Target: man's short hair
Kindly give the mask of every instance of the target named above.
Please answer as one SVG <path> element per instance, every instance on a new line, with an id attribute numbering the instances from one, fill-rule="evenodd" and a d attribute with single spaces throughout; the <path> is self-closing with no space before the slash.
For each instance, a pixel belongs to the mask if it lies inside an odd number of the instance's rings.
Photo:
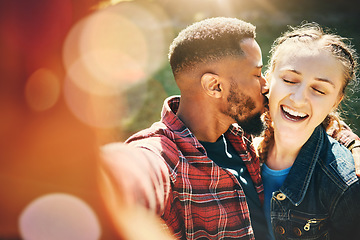
<path id="1" fill-rule="evenodd" d="M 174 76 L 185 68 L 192 67 L 198 63 L 206 63 L 218 60 L 221 58 L 229 56 L 238 57 L 243 57 L 243 52 L 240 46 L 241 41 L 246 38 L 255 38 L 255 26 L 251 24 L 235 18 L 219 17 L 202 20 L 202 21 L 195 23 L 182 30 L 179 34 L 173 41 L 170 47 L 168 56 Z"/>

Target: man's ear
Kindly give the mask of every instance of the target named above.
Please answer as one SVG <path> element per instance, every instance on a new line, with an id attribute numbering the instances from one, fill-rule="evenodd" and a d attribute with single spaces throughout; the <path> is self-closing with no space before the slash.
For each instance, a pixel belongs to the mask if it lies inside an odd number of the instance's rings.
<path id="1" fill-rule="evenodd" d="M 202 87 L 206 93 L 207 94 L 212 97 L 220 98 L 222 96 L 223 92 L 219 76 L 217 74 L 211 73 L 206 73 L 202 75 L 201 79 L 201 83 Z"/>

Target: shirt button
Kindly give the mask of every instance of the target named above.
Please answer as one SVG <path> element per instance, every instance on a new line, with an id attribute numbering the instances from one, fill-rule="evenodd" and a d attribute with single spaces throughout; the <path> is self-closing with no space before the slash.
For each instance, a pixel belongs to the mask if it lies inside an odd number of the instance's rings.
<path id="1" fill-rule="evenodd" d="M 301 230 L 299 228 L 295 227 L 294 229 L 293 227 L 294 234 L 297 236 L 301 236 L 302 234 Z"/>
<path id="2" fill-rule="evenodd" d="M 285 233 L 285 229 L 281 226 L 277 226 L 275 230 L 278 234 L 283 235 Z"/>
<path id="3" fill-rule="evenodd" d="M 276 195 L 276 199 L 280 201 L 284 200 L 285 198 L 286 200 L 286 195 L 282 193 L 280 193 Z"/>

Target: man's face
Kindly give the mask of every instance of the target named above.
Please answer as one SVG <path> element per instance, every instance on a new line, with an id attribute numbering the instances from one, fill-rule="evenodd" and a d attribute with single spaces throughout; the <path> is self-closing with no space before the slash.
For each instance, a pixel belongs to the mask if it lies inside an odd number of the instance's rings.
<path id="1" fill-rule="evenodd" d="M 228 100 L 227 111 L 225 111 L 225 115 L 226 114 L 234 119 L 238 125 L 242 127 L 242 128 L 246 133 L 251 134 L 257 136 L 261 134 L 265 127 L 264 123 L 261 119 L 262 111 L 254 111 L 256 105 L 255 101 L 251 97 L 240 91 L 238 87 L 235 87 L 230 90 L 230 93 L 227 99 Z"/>
<path id="2" fill-rule="evenodd" d="M 228 87 L 227 102 L 222 111 L 225 114 L 230 117 L 244 129 L 244 131 L 250 134 L 259 135 L 263 129 L 263 124 L 260 118 L 261 115 L 264 111 L 264 107 L 267 102 L 267 98 L 263 95 L 267 92 L 266 82 L 261 73 L 262 61 L 261 51 L 259 46 L 254 39 L 249 38 L 240 43 L 245 55 L 245 57 L 241 59 L 230 59 L 225 66 L 223 77 L 227 78 L 229 83 Z"/>

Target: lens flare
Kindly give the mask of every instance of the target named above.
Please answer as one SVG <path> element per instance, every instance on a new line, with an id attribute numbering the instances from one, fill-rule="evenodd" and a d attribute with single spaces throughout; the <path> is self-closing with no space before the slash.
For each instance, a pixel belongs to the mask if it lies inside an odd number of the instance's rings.
<path id="1" fill-rule="evenodd" d="M 76 86 L 68 77 L 65 81 L 64 89 L 65 97 L 66 102 L 69 108 L 76 117 L 84 123 L 91 126 L 101 128 L 113 128 L 120 127 L 122 116 L 124 111 L 123 108 L 123 100 L 121 94 L 113 94 L 109 95 L 103 94 L 92 94 Z M 106 87 L 102 89 L 106 92 Z M 102 87 L 100 85 L 99 89 Z"/>
<path id="2" fill-rule="evenodd" d="M 85 90 L 99 94 L 96 86 L 100 84 L 109 87 L 107 94 L 113 94 L 112 89 L 120 90 L 131 84 L 144 80 L 146 76 L 146 64 L 148 57 L 148 47 L 143 33 L 135 24 L 120 14 L 106 9 L 104 9 L 93 14 L 76 25 L 69 34 L 65 42 L 63 54 L 64 63 L 67 71 L 71 78 L 77 85 Z M 76 63 L 76 67 L 72 65 Z"/>
<path id="3" fill-rule="evenodd" d="M 154 3 L 149 3 L 123 2 L 108 9 L 109 13 L 115 14 L 119 14 L 127 19 L 136 25 L 138 29 L 142 32 L 147 46 L 148 56 L 145 69 L 147 74 L 150 75 L 155 72 L 166 63 L 167 57 L 168 47 L 173 38 L 172 23 L 162 7 Z"/>
<path id="4" fill-rule="evenodd" d="M 126 92 L 134 88 L 141 88 L 137 92 L 142 95 L 146 94 L 147 86 L 146 81 L 162 68 L 167 59 L 167 50 L 172 38 L 172 30 L 170 21 L 162 8 L 155 4 L 128 2 L 121 2 L 115 5 L 99 10 L 76 24 L 71 30 L 66 38 L 63 48 L 63 60 L 67 75 L 65 80 L 64 93 L 67 104 L 73 113 L 82 121 L 92 126 L 106 128 L 119 126 L 122 116 L 126 112 L 125 100 Z M 144 97 L 137 97 L 141 107 L 145 104 Z"/>
<path id="5" fill-rule="evenodd" d="M 101 228 L 97 216 L 89 205 L 79 198 L 68 194 L 60 193 L 54 193 L 39 197 L 29 204 L 22 213 L 19 219 L 19 226 L 22 237 L 26 240 L 46 240 L 50 239 L 55 240 L 95 240 L 100 238 L 101 232 Z"/>
<path id="6" fill-rule="evenodd" d="M 49 69 L 41 68 L 36 71 L 31 75 L 26 84 L 25 91 L 25 95 L 27 102 L 28 106 L 32 109 L 36 111 L 43 111 L 49 109 L 55 105 L 58 100 L 60 93 L 60 82 L 58 77 Z"/>

